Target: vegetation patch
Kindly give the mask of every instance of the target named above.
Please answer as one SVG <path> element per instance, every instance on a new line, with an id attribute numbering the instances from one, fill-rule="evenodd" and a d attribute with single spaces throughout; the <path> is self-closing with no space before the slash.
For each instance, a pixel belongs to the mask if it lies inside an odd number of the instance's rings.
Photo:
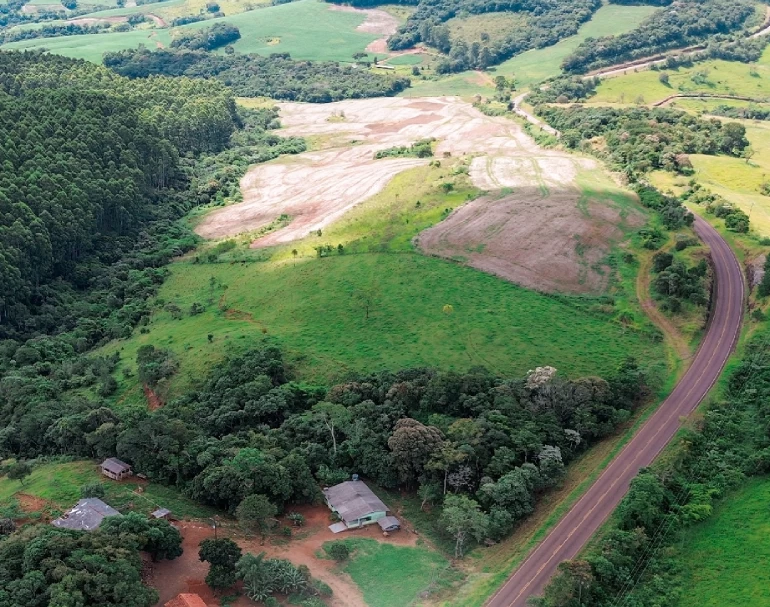
<path id="1" fill-rule="evenodd" d="M 430 590 L 432 585 L 449 565 L 448 561 L 438 553 L 424 545 L 412 547 L 399 546 L 368 539 L 345 539 L 344 544 L 350 547 L 352 554 L 348 563 L 344 566 L 344 570 L 360 588 L 369 607 L 403 607 L 418 599 L 421 593 Z"/>

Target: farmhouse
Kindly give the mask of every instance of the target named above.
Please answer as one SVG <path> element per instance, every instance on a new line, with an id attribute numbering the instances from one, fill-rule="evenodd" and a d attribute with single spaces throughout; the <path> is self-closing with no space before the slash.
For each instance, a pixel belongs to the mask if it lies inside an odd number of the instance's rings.
<path id="1" fill-rule="evenodd" d="M 120 516 L 119 512 L 98 498 L 87 498 L 81 500 L 71 509 L 59 518 L 52 521 L 52 525 L 57 527 L 76 530 L 91 531 L 98 528 L 104 518 L 112 516 Z"/>
<path id="2" fill-rule="evenodd" d="M 330 509 L 340 517 L 343 521 L 329 526 L 330 530 L 336 533 L 349 529 L 359 528 L 377 522 L 384 531 L 392 531 L 400 528 L 400 523 L 394 516 L 388 516 L 388 508 L 372 491 L 366 484 L 354 477 L 354 480 L 344 482 L 335 486 L 324 489 L 325 500 Z"/>
<path id="3" fill-rule="evenodd" d="M 116 458 L 109 458 L 102 462 L 101 467 L 102 474 L 114 480 L 121 480 L 132 475 L 133 473 L 130 465 Z"/>

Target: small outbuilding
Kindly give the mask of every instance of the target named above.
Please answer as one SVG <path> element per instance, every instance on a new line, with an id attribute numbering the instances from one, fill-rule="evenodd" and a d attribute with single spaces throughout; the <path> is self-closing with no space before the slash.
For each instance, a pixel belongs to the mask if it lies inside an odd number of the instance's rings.
<path id="1" fill-rule="evenodd" d="M 109 458 L 102 462 L 101 467 L 102 474 L 107 477 L 118 481 L 122 480 L 133 475 L 133 472 L 130 465 L 116 458 Z"/>
<path id="2" fill-rule="evenodd" d="M 163 607 L 207 607 L 207 605 L 199 595 L 191 593 L 181 593 L 171 600 L 165 603 Z"/>
<path id="3" fill-rule="evenodd" d="M 392 520 L 400 526 L 396 517 L 388 517 L 388 508 L 363 481 L 355 479 L 324 489 L 324 494 L 327 504 L 331 510 L 339 516 L 342 522 L 334 524 L 328 527 L 335 533 L 375 523 L 387 518 L 392 519 L 390 526 L 393 526 Z"/>
<path id="4" fill-rule="evenodd" d="M 87 498 L 81 500 L 71 509 L 60 517 L 52 521 L 52 525 L 61 528 L 86 531 L 91 531 L 99 527 L 104 518 L 112 516 L 120 516 L 119 512 L 98 498 Z"/>
<path id="5" fill-rule="evenodd" d="M 151 516 L 156 519 L 167 519 L 171 513 L 170 509 L 163 508 L 159 508 L 151 513 Z"/>
<path id="6" fill-rule="evenodd" d="M 399 530 L 401 526 L 400 520 L 393 516 L 385 516 L 377 521 L 381 529 L 385 532 L 391 532 Z"/>

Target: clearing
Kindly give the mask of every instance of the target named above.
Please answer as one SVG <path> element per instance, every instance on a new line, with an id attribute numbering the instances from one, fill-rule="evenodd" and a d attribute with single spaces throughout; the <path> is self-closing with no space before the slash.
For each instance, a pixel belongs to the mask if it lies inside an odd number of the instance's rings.
<path id="1" fill-rule="evenodd" d="M 373 53 L 386 54 L 390 52 L 387 45 L 387 41 L 390 36 L 395 34 L 401 22 L 396 16 L 384 10 L 378 9 L 360 9 L 345 5 L 340 5 L 332 4 L 329 9 L 362 14 L 366 17 L 363 23 L 356 27 L 356 31 L 380 35 L 381 37 L 371 43 L 366 47 L 366 51 Z"/>
<path id="2" fill-rule="evenodd" d="M 219 529 L 219 536 L 230 537 L 240 545 L 243 551 L 258 554 L 263 551 L 271 558 L 284 558 L 296 565 L 306 565 L 313 576 L 327 584 L 334 591 L 330 603 L 334 607 L 359 607 L 366 604 L 372 607 L 407 604 L 407 602 L 383 602 L 382 596 L 387 596 L 386 587 L 375 585 L 376 592 L 381 595 L 380 601 L 369 599 L 373 586 L 369 574 L 373 566 L 371 560 L 374 555 L 385 555 L 385 559 L 378 559 L 376 567 L 383 580 L 400 579 L 411 566 L 410 582 L 394 593 L 397 598 L 407 596 L 411 600 L 430 583 L 435 569 L 446 567 L 447 562 L 439 553 L 421 543 L 415 535 L 403 529 L 384 539 L 379 528 L 375 525 L 337 535 L 328 530 L 330 512 L 324 505 L 316 506 L 299 506 L 292 509 L 306 516 L 303 528 L 293 528 L 293 537 L 289 539 L 276 534 L 267 539 L 264 545 L 259 538 L 246 538 L 233 524 L 226 524 Z M 149 582 L 160 592 L 160 605 L 182 591 L 199 593 L 209 604 L 219 604 L 217 598 L 204 582 L 209 566 L 198 559 L 198 547 L 201 541 L 214 535 L 210 525 L 199 522 L 180 523 L 183 539 L 183 555 L 172 561 L 163 561 L 152 564 Z M 343 572 L 333 559 L 320 558 L 324 542 L 346 540 L 356 546 L 356 553 Z M 243 595 L 230 605 L 237 607 L 247 607 L 255 604 Z M 289 521 L 281 521 L 282 525 L 291 526 Z"/>
<path id="3" fill-rule="evenodd" d="M 770 585 L 770 574 L 766 565 L 770 560 L 770 544 L 766 541 L 770 533 L 770 517 L 767 512 L 770 501 L 770 478 L 757 478 L 746 482 L 745 486 L 717 505 L 715 513 L 706 521 L 687 531 L 679 547 L 680 561 L 686 564 L 685 583 L 687 590 L 681 597 L 681 607 L 720 607 L 725 604 L 725 597 L 729 597 L 730 607 L 753 607 L 768 604 L 768 589 Z"/>
<path id="4" fill-rule="evenodd" d="M 517 123 L 505 118 L 489 117 L 454 96 L 442 98 L 353 100 L 323 105 L 281 103 L 282 134 L 324 137 L 324 148 L 253 167 L 242 180 L 243 202 L 212 211 L 195 228 L 205 238 L 221 238 L 266 227 L 282 216 L 291 217 L 289 224 L 255 240 L 252 246 L 258 248 L 291 243 L 330 226 L 357 205 L 381 191 L 395 175 L 407 169 L 428 164 L 431 160 L 408 157 L 374 160 L 377 150 L 410 144 L 426 137 L 437 137 L 437 158 L 461 157 L 468 160 L 470 178 L 474 186 L 487 191 L 503 191 L 507 195 L 482 198 L 463 207 L 444 222 L 419 237 L 420 248 L 428 254 L 451 258 L 526 286 L 542 290 L 579 293 L 603 291 L 610 277 L 604 259 L 630 228 L 641 226 L 643 217 L 626 194 L 606 178 L 584 188 L 576 182 L 590 171 L 601 177 L 596 161 L 558 151 L 539 148 Z"/>

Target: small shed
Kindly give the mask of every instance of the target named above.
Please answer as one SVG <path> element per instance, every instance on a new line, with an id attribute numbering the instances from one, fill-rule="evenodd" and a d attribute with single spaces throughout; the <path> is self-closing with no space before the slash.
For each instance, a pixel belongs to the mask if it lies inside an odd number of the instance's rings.
<path id="1" fill-rule="evenodd" d="M 329 527 L 335 533 L 348 529 L 358 528 L 366 525 L 375 523 L 387 516 L 389 509 L 372 491 L 365 483 L 359 480 L 350 480 L 329 488 L 324 489 L 324 494 L 328 507 L 339 516 L 344 526 L 338 523 Z"/>
<path id="2" fill-rule="evenodd" d="M 400 520 L 393 516 L 386 516 L 377 521 L 379 525 L 384 532 L 391 532 L 399 530 L 401 526 Z"/>
<path id="3" fill-rule="evenodd" d="M 91 531 L 99 527 L 104 518 L 112 516 L 120 516 L 119 512 L 98 498 L 87 498 L 81 500 L 71 509 L 60 517 L 52 521 L 52 525 L 61 528 L 86 531 Z"/>
<path id="4" fill-rule="evenodd" d="M 192 593 L 181 593 L 171 600 L 165 603 L 163 607 L 207 607 L 207 605 L 199 595 Z"/>
<path id="5" fill-rule="evenodd" d="M 114 480 L 118 480 L 119 481 L 127 477 L 130 477 L 133 473 L 130 465 L 116 458 L 109 458 L 102 462 L 101 467 L 102 474 Z"/>
<path id="6" fill-rule="evenodd" d="M 151 516 L 156 519 L 167 519 L 171 513 L 170 509 L 163 508 L 159 508 L 151 513 Z"/>

